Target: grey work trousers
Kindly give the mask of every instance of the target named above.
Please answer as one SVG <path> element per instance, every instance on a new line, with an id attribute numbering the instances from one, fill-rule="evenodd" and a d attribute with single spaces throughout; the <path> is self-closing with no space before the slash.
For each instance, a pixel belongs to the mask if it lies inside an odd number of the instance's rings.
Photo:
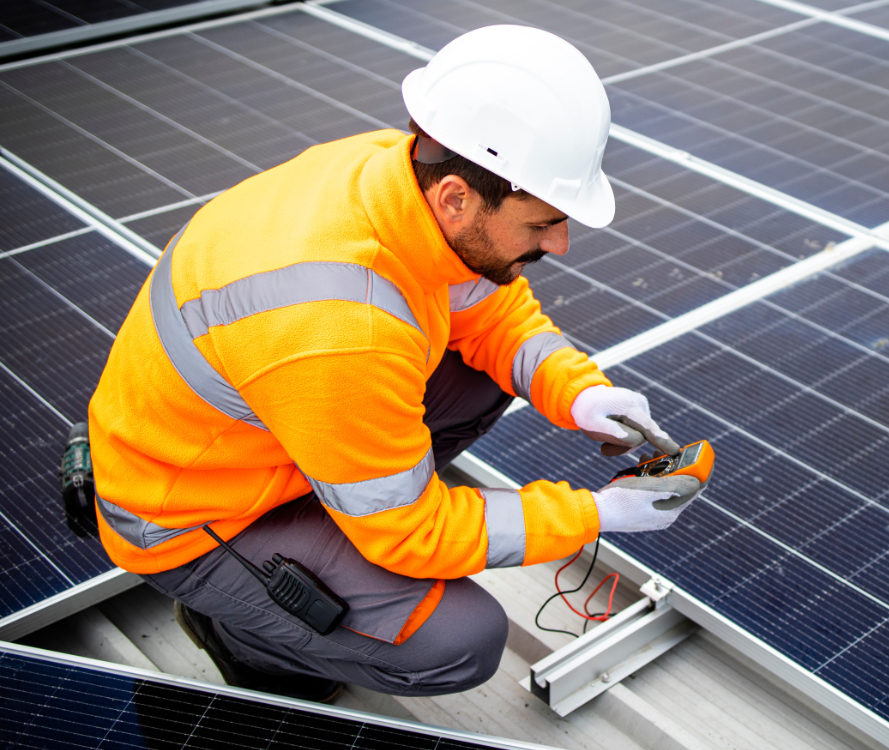
<path id="1" fill-rule="evenodd" d="M 391 643 L 412 611 L 435 583 L 398 575 L 367 562 L 335 524 L 312 493 L 270 511 L 229 542 L 242 555 L 259 566 L 276 552 L 301 562 L 351 605 L 343 625 L 323 637 L 273 603 L 261 583 L 221 547 L 179 568 L 144 577 L 152 586 L 211 618 L 218 637 L 236 658 L 256 669 L 280 675 L 308 674 L 355 684 L 386 693 L 404 695 L 434 695 L 466 690 L 488 680 L 498 667 L 506 639 L 507 619 L 499 603 L 470 579 L 447 580 L 441 601 L 420 629 L 398 646 Z M 427 383 L 425 421 L 431 432 L 437 470 L 442 468 L 495 423 L 512 400 L 488 376 L 466 366 L 459 355 L 449 351 Z"/>

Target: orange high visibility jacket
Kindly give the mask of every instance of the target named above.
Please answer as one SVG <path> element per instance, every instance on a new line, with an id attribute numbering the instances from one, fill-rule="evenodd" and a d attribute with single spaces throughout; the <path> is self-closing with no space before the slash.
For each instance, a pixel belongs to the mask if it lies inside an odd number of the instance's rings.
<path id="1" fill-rule="evenodd" d="M 541 480 L 516 491 L 445 486 L 434 472 L 430 435 L 423 422 L 425 384 L 448 347 L 459 351 L 470 366 L 487 371 L 505 391 L 525 397 L 555 424 L 576 430 L 569 409 L 580 389 L 608 381 L 589 358 L 568 344 L 534 299 L 524 277 L 500 288 L 468 270 L 447 244 L 416 182 L 410 162 L 411 137 L 389 129 L 312 147 L 291 161 L 248 179 L 209 202 L 171 242 L 139 294 L 116 339 L 90 407 L 90 433 L 102 541 L 115 564 L 137 573 L 153 573 L 179 566 L 215 548 L 215 542 L 199 528 L 210 521 L 219 535 L 229 539 L 270 509 L 314 490 L 335 521 L 368 560 L 392 571 L 416 578 L 456 578 L 495 566 L 530 564 L 564 557 L 598 536 L 598 518 L 591 492 Z"/>

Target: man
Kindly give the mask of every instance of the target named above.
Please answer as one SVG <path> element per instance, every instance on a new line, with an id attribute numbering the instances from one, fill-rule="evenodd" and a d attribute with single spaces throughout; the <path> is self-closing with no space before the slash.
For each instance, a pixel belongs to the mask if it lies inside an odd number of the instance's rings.
<path id="1" fill-rule="evenodd" d="M 649 530 L 668 526 L 701 488 L 690 476 L 647 484 L 617 483 L 595 493 L 561 483 L 535 482 L 518 491 L 445 486 L 436 473 L 491 426 L 517 394 L 559 426 L 586 431 L 611 456 L 647 442 L 671 454 L 679 447 L 654 423 L 643 395 L 617 387 L 543 315 L 520 271 L 547 253 L 567 253 L 569 216 L 595 228 L 611 222 L 615 200 L 600 167 L 610 121 L 608 101 L 593 68 L 573 46 L 549 33 L 527 27 L 495 26 L 472 31 L 453 41 L 402 83 L 413 132 L 378 131 L 311 148 L 296 158 L 236 186 L 204 206 L 168 246 L 119 333 L 89 410 L 101 538 L 112 560 L 176 599 L 179 621 L 233 684 L 324 700 L 345 680 L 398 695 L 427 695 L 463 690 L 487 680 L 498 666 L 508 627 L 500 605 L 466 576 L 488 567 L 534 564 L 567 556 L 605 531 Z M 347 604 L 340 626 L 325 635 L 275 603 L 254 569 L 278 554 L 303 566 Z"/>

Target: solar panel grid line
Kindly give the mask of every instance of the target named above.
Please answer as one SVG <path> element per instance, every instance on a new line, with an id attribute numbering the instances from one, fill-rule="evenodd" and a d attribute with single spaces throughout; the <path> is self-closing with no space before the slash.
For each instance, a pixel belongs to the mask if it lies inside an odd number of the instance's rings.
<path id="1" fill-rule="evenodd" d="M 613 85 L 650 74 L 664 71 L 691 62 L 707 58 L 729 51 L 761 42 L 770 38 L 813 25 L 817 21 L 808 19 L 776 28 L 699 51 L 690 53 L 649 65 L 606 76 L 601 79 L 606 86 Z"/>
<path id="2" fill-rule="evenodd" d="M 68 49 L 62 49 L 45 54 L 30 55 L 22 59 L 0 63 L 0 72 L 29 66 L 38 63 L 70 58 L 103 50 L 116 48 L 145 41 L 178 35 L 186 31 L 197 31 L 241 22 L 246 20 L 290 13 L 294 8 L 277 6 L 273 7 L 266 6 L 253 10 L 247 10 L 232 16 L 193 21 L 158 30 L 132 33 L 107 41 L 101 41 L 82 46 L 75 46 Z M 266 4 L 268 0 L 257 0 L 256 5 Z M 0 54 L 4 48 L 0 43 Z M 200 15 L 207 15 L 204 11 Z"/>
<path id="3" fill-rule="evenodd" d="M 849 218 L 864 215 L 869 226 L 885 217 L 886 176 L 889 168 L 878 134 L 884 131 L 887 67 L 885 42 L 872 40 L 820 23 L 808 31 L 793 34 L 721 61 L 709 60 L 677 71 L 673 75 L 616 88 L 617 109 L 625 115 L 615 120 L 677 147 L 790 193 Z M 821 94 L 820 104 L 811 98 L 811 93 Z M 768 82 L 773 79 L 784 86 L 780 89 Z"/>
<path id="4" fill-rule="evenodd" d="M 605 229 L 610 235 L 623 241 L 627 245 L 642 249 L 651 255 L 692 274 L 687 281 L 693 281 L 696 276 L 704 275 L 715 284 L 723 288 L 726 292 L 737 289 L 737 285 L 721 277 L 722 270 L 737 263 L 739 259 L 733 258 L 716 264 L 705 270 L 680 256 L 667 250 L 662 250 L 649 238 L 643 239 L 615 228 Z M 750 238 L 738 230 L 726 228 L 723 232 L 725 236 L 739 239 L 755 248 L 772 253 L 791 262 L 798 262 L 798 259 L 776 248 L 769 246 L 755 238 Z M 660 198 L 658 202 L 677 213 L 684 213 L 683 209 Z M 721 225 L 717 222 L 708 220 L 704 217 L 696 217 L 696 221 L 717 228 Z M 619 254 L 622 250 L 618 249 L 598 256 L 598 262 L 612 255 Z M 558 261 L 551 259 L 556 265 L 563 266 Z M 613 284 L 617 279 L 609 279 L 609 283 Z M 682 226 L 676 225 L 675 229 L 680 230 Z M 676 317 L 670 314 L 665 317 Z M 613 184 L 619 184 L 614 179 Z M 640 213 L 637 218 L 644 216 Z M 592 281 L 591 276 L 586 278 Z"/>
<path id="5" fill-rule="evenodd" d="M 25 93 L 11 86 L 6 81 L 0 81 L 0 85 L 16 94 L 29 103 L 74 131 L 108 151 L 124 161 L 163 183 L 168 187 L 188 197 L 194 197 L 194 195 L 180 186 L 144 164 L 96 135 L 89 130 L 81 126 Z"/>
<path id="6" fill-rule="evenodd" d="M 299 48 L 309 51 L 321 58 L 357 74 L 371 79 L 396 92 L 400 92 L 400 86 L 398 82 L 384 76 L 375 73 L 375 72 L 325 50 L 304 40 L 291 36 L 268 24 L 262 24 L 263 31 Z M 424 48 L 417 48 L 416 52 L 430 53 Z M 309 7 L 305 4 L 300 6 L 300 10 L 307 11 Z"/>
<path id="7" fill-rule="evenodd" d="M 121 99 L 121 100 L 180 131 L 196 141 L 257 172 L 261 170 L 260 166 L 242 157 L 228 149 L 205 137 L 196 131 L 182 124 L 153 108 L 146 105 L 122 91 L 110 85 L 93 75 L 63 60 L 62 65 Z M 195 199 L 196 195 L 190 194 L 188 198 Z M 151 170 L 154 175 L 159 175 L 155 170 Z"/>
<path id="8" fill-rule="evenodd" d="M 778 456 L 797 466 L 813 476 L 853 495 L 865 505 L 869 505 L 889 514 L 889 509 L 856 488 L 850 487 L 831 475 L 812 466 L 811 461 L 799 458 L 783 448 L 741 426 L 701 404 L 696 404 L 695 408 L 701 413 L 726 428 L 723 436 L 731 432 L 735 432 L 771 451 Z M 853 410 L 826 397 L 809 387 L 797 382 L 764 363 L 737 350 L 700 331 L 695 331 L 696 335 L 715 346 L 718 352 L 728 352 L 751 365 L 797 387 L 801 391 L 823 399 L 840 410 L 874 426 L 881 432 L 889 434 L 889 426 Z M 649 379 L 646 384 L 651 388 L 681 400 L 682 395 L 658 382 Z M 759 374 L 751 372 L 748 378 L 754 378 Z M 705 360 L 701 360 L 694 365 L 701 365 Z M 773 408 L 781 407 L 780 403 Z"/>
<path id="9" fill-rule="evenodd" d="M 0 146 L 0 166 L 34 188 L 68 212 L 112 241 L 141 261 L 153 265 L 160 253 L 158 249 L 99 209 L 6 149 Z"/>
<path id="10" fill-rule="evenodd" d="M 863 643 L 886 627 L 889 622 L 889 618 L 876 623 L 869 629 L 850 641 L 847 646 L 839 650 L 838 652 L 827 659 L 819 666 L 819 671 L 823 670 L 844 657 Z"/>
<path id="11" fill-rule="evenodd" d="M 194 207 L 196 211 L 200 206 L 217 196 L 224 191 L 215 191 L 194 198 L 157 206 L 152 208 L 128 214 L 118 217 L 117 221 L 123 225 L 142 219 L 153 217 L 181 208 Z"/>
<path id="12" fill-rule="evenodd" d="M 62 240 L 79 236 L 93 231 L 93 227 L 84 227 L 80 229 L 73 230 L 25 245 L 21 245 L 15 248 L 3 251 L 0 251 L 0 259 L 17 255 L 49 245 Z"/>
<path id="13" fill-rule="evenodd" d="M 744 106 L 768 115 L 779 122 L 794 125 L 804 132 L 823 134 L 832 141 L 854 147 L 877 156 L 884 156 L 875 149 L 865 146 L 862 150 L 860 144 L 837 135 L 823 131 L 772 110 L 767 110 L 762 107 L 744 102 Z M 801 99 L 808 99 L 815 106 L 824 104 L 824 99 L 815 94 L 779 81 L 773 80 L 759 73 L 745 71 L 744 75 L 752 80 L 752 88 L 763 89 L 768 87 L 791 93 Z M 831 71 L 830 75 L 833 79 L 855 85 L 860 88 L 873 93 L 875 97 L 885 96 L 886 90 L 845 74 Z M 792 62 L 794 66 L 824 74 L 824 69 L 806 61 L 794 58 Z M 791 62 L 787 55 L 763 48 L 762 55 Z M 866 112 L 857 112 L 864 119 L 870 119 L 874 125 L 884 125 L 884 119 Z M 710 62 L 728 72 L 737 73 L 736 67 L 718 60 L 711 59 Z M 684 86 L 708 93 L 712 90 L 692 81 L 684 81 Z M 725 96 L 736 106 L 740 106 L 739 98 L 732 96 Z"/>
<path id="14" fill-rule="evenodd" d="M 389 124 L 363 112 L 335 98 L 325 94 L 294 79 L 257 62 L 226 47 L 216 43 L 204 37 L 198 36 L 197 40 L 206 46 L 215 49 L 223 54 L 256 70 L 273 79 L 283 83 L 287 86 L 309 95 L 375 128 L 389 128 Z"/>
<path id="15" fill-rule="evenodd" d="M 873 156 L 882 159 L 883 155 L 874 149 L 859 149 L 857 153 L 850 154 L 846 160 L 833 163 L 829 168 L 814 164 L 782 150 L 774 145 L 763 144 L 745 134 L 736 132 L 731 135 L 734 142 L 739 148 L 745 144 L 749 147 L 748 154 L 758 150 L 763 151 L 777 159 L 782 159 L 797 167 L 798 176 L 787 181 L 782 192 L 788 192 L 787 188 L 795 185 L 800 182 L 811 182 L 822 177 L 828 180 L 835 177 L 835 169 L 841 168 L 847 163 L 851 165 L 863 157 L 862 151 L 870 151 Z M 849 145 L 850 142 L 828 136 L 822 131 L 802 125 L 797 120 L 777 114 L 769 110 L 761 110 L 761 113 L 778 123 L 782 123 L 803 133 L 807 130 L 818 137 L 832 138 L 834 145 Z M 882 192 L 862 181 L 843 175 L 843 185 L 832 185 L 832 191 L 825 190 L 825 198 L 832 192 L 858 187 L 861 192 L 870 194 L 870 203 L 874 203 L 883 196 Z M 687 121 L 688 125 L 701 127 L 701 122 L 688 112 L 677 113 L 673 108 L 649 104 L 678 119 Z M 645 97 L 633 92 L 622 92 L 626 98 L 648 101 Z M 703 127 L 710 132 L 716 134 L 721 132 L 718 127 L 709 123 L 704 123 Z M 714 135 L 713 144 L 717 142 L 721 136 Z M 702 86 L 699 91 L 704 92 L 710 91 Z M 736 101 L 728 97 L 726 101 Z"/>
<path id="16" fill-rule="evenodd" d="M 54 287 L 29 269 L 20 263 L 14 258 L 10 258 L 10 262 L 15 264 L 21 271 L 32 279 L 39 285 L 90 324 L 112 339 L 116 336 L 116 333 L 107 328 L 107 327 L 69 299 Z"/>
<path id="17" fill-rule="evenodd" d="M 713 607 L 702 603 L 679 588 L 669 590 L 668 600 L 678 611 L 691 616 L 710 632 L 734 646 L 746 657 L 760 660 L 763 653 L 767 655 L 770 667 L 776 675 L 788 684 L 814 696 L 819 703 L 855 727 L 860 725 L 862 715 L 866 716 L 870 725 L 865 732 L 884 746 L 889 740 L 889 731 L 884 720 L 878 714 L 866 707 L 832 684 L 807 670 L 768 643 L 760 642 L 752 646 L 739 626 Z M 617 547 L 607 542 L 602 542 L 602 554 L 608 559 L 631 567 L 638 564 Z"/>
<path id="18" fill-rule="evenodd" d="M 290 80 L 292 79 L 288 79 L 286 80 Z M 266 70 L 267 70 L 267 69 L 266 68 Z"/>
<path id="19" fill-rule="evenodd" d="M 403 49 L 421 59 L 428 59 L 434 51 L 409 40 L 345 15 L 333 9 L 325 8 L 315 14 L 327 20 L 378 40 L 385 44 Z M 682 24 L 690 31 L 700 32 L 701 26 L 688 23 L 677 14 L 659 13 L 651 8 L 640 6 L 634 8 L 634 25 L 638 24 L 640 15 L 647 14 L 670 26 Z M 569 15 L 579 24 L 589 23 L 590 15 L 583 11 L 565 7 L 559 4 L 545 2 L 536 4 L 545 10 L 540 14 L 548 18 L 552 13 Z M 596 20 L 596 30 L 602 33 L 635 34 L 633 27 L 625 22 L 614 22 L 600 15 Z M 491 16 L 487 23 L 516 23 L 514 15 L 500 12 L 478 3 L 463 3 L 467 6 L 486 11 Z M 624 67 L 632 67 L 638 64 L 632 58 L 624 57 L 613 50 L 606 52 L 599 50 L 600 54 L 605 54 L 620 60 Z M 401 13 L 414 11 L 419 18 L 429 18 L 422 11 L 407 7 L 397 2 L 388 2 L 389 6 Z M 650 46 L 652 39 L 640 33 L 637 38 L 641 43 Z M 581 47 L 588 47 L 581 34 L 573 41 Z M 454 37 L 466 29 L 455 25 L 450 28 Z M 659 42 L 680 52 L 686 52 L 680 46 Z M 727 36 L 711 28 L 707 31 L 714 36 Z M 712 8 L 712 4 L 701 4 L 702 11 Z M 533 18 L 521 21 L 535 26 Z M 445 21 L 436 18 L 437 23 L 447 26 Z M 306 11 L 312 12 L 311 8 L 307 6 Z M 416 45 L 417 49 L 412 49 L 410 45 Z M 628 42 L 627 47 L 634 46 Z"/>
<path id="20" fill-rule="evenodd" d="M 166 63 L 161 59 L 136 48 L 130 48 L 130 52 L 148 63 L 162 68 L 171 74 L 177 76 L 195 86 L 239 109 L 261 119 L 269 124 L 273 125 L 301 138 L 308 145 L 315 144 L 317 140 L 279 120 L 267 115 L 263 112 L 251 107 L 226 93 L 205 83 L 199 79 L 184 72 Z M 191 201 L 202 200 L 208 200 L 210 196 L 204 196 L 197 199 L 186 199 Z M 254 164 L 250 163 L 255 168 L 259 167 Z M 183 206 L 186 201 L 182 201 Z"/>
<path id="21" fill-rule="evenodd" d="M 25 534 L 19 526 L 11 519 L 7 515 L 1 508 L 0 510 L 0 517 L 8 528 L 16 532 L 24 542 L 60 576 L 65 581 L 72 587 L 77 583 L 65 573 L 34 541 L 29 535 Z"/>
<path id="22" fill-rule="evenodd" d="M 828 23 L 860 33 L 883 39 L 889 40 L 889 30 L 852 18 L 848 18 L 847 14 L 886 6 L 885 0 L 876 0 L 875 2 L 863 3 L 835 11 L 828 11 L 803 3 L 792 0 L 757 0 L 764 3 L 809 16 L 819 21 Z"/>
<path id="23" fill-rule="evenodd" d="M 875 235 L 868 227 L 851 221 L 754 180 L 750 179 L 693 155 L 686 151 L 680 150 L 612 122 L 611 129 L 612 137 L 640 148 L 711 177 L 748 193 L 767 200 L 788 210 L 848 234 L 869 236 L 872 241 L 885 249 L 889 249 L 889 240 Z M 396 45 L 399 39 L 405 43 L 410 42 L 387 32 L 380 40 L 384 44 Z M 366 23 L 355 27 L 357 33 L 368 34 Z M 326 10 L 324 15 L 337 15 L 336 11 Z"/>
<path id="24" fill-rule="evenodd" d="M 42 405 L 45 407 L 69 427 L 74 423 L 52 404 L 41 394 L 20 377 L 0 360 L 0 369 L 13 379 Z"/>
<path id="25" fill-rule="evenodd" d="M 759 198 L 818 223 L 849 235 L 865 238 L 870 244 L 889 250 L 889 240 L 872 229 L 821 208 L 757 181 L 695 156 L 687 151 L 675 148 L 612 122 L 611 136 L 620 141 L 629 144 Z"/>
<path id="26" fill-rule="evenodd" d="M 872 246 L 866 240 L 852 239 L 782 269 L 679 316 L 669 316 L 626 295 L 618 290 L 611 290 L 615 295 L 642 307 L 664 320 L 662 324 L 649 329 L 606 349 L 595 351 L 591 356 L 602 369 L 607 369 L 717 319 L 779 290 L 823 272 L 860 254 Z M 558 261 L 547 258 L 547 262 L 558 266 L 567 274 L 576 276 L 603 289 L 610 288 L 605 284 L 589 277 Z M 580 341 L 569 332 L 565 336 L 589 353 L 594 351 L 589 343 Z"/>
<path id="27" fill-rule="evenodd" d="M 770 451 L 776 456 L 796 466 L 815 479 L 822 481 L 853 496 L 865 506 L 871 506 L 882 512 L 889 513 L 889 509 L 856 488 L 850 487 L 831 475 L 814 467 L 810 461 L 799 458 L 789 451 L 758 435 L 702 404 L 698 403 L 693 406 L 696 411 L 724 428 L 722 433 L 717 433 L 710 436 L 714 440 L 736 432 L 746 439 Z M 683 395 L 657 381 L 646 379 L 646 385 L 651 389 L 657 391 L 663 395 L 682 401 Z M 729 351 L 729 347 L 697 331 L 697 335 L 713 344 L 721 351 Z M 751 365 L 762 366 L 764 364 L 751 358 L 746 358 Z M 879 428 L 884 432 L 889 431 L 889 426 L 879 423 Z M 673 413 L 672 418 L 677 419 L 682 413 Z M 731 351 L 734 355 L 742 356 L 739 352 Z"/>
<path id="28" fill-rule="evenodd" d="M 762 529 L 749 520 L 714 502 L 708 500 L 704 494 L 698 499 L 732 520 L 738 526 L 744 527 L 782 550 L 789 555 L 796 557 L 835 581 L 843 587 L 855 592 L 889 612 L 889 601 L 859 586 L 840 574 Z M 712 539 L 710 543 L 713 547 L 720 543 L 721 539 L 717 537 Z M 726 529 L 726 534 L 733 533 L 735 529 Z M 726 589 L 725 595 L 730 595 L 732 590 Z M 740 585 L 745 582 L 740 579 L 736 585 Z M 828 527 L 822 533 L 826 533 L 832 529 Z M 838 521 L 833 528 L 840 526 Z"/>
<path id="29" fill-rule="evenodd" d="M 388 32 L 347 16 L 325 7 L 328 3 L 323 0 L 308 0 L 300 5 L 301 11 L 344 29 L 361 35 L 368 39 L 379 42 L 391 48 L 425 61 L 431 57 L 434 51 L 420 44 Z"/>
<path id="30" fill-rule="evenodd" d="M 620 4 L 612 3 L 600 8 L 593 23 L 589 11 L 546 0 L 528 0 L 521 9 L 523 16 L 518 22 L 543 26 L 545 21 L 555 18 L 564 22 L 567 28 L 578 26 L 578 38 L 568 38 L 580 47 L 588 47 L 583 32 L 588 25 L 593 26 L 598 34 L 620 35 L 625 42 L 622 46 L 632 48 L 635 42 L 650 47 L 654 41 L 663 50 L 685 53 L 686 49 L 672 41 L 655 37 L 650 30 L 659 26 L 676 29 L 681 37 L 705 34 L 716 39 L 730 37 L 726 30 L 735 24 L 752 20 L 750 15 L 739 13 L 728 7 L 702 2 L 686 2 L 686 6 L 696 6 L 700 13 L 719 12 L 722 23 L 690 22 L 683 13 L 663 10 L 656 5 L 634 4 L 630 10 L 622 14 L 618 11 Z M 485 23 L 517 23 L 516 15 L 500 11 L 487 4 L 465 0 L 461 4 L 466 7 L 485 12 L 490 18 L 485 18 Z M 409 9 L 396 1 L 382 0 L 382 2 L 403 13 Z M 637 64 L 632 58 L 622 56 L 614 49 L 608 53 L 630 65 Z M 453 30 L 455 36 L 467 28 L 454 25 Z M 429 18 L 422 9 L 416 11 L 417 16 Z M 434 18 L 438 23 L 447 24 L 442 18 Z"/>
<path id="31" fill-rule="evenodd" d="M 64 4 L 40 0 L 24 10 L 32 17 L 37 9 L 44 14 L 33 24 L 33 34 L 27 25 L 25 17 L 9 18 L 0 27 L 6 31 L 7 40 L 0 45 L 0 52 L 8 56 L 34 53 L 55 45 L 82 43 L 91 39 L 136 32 L 148 28 L 186 21 L 192 18 L 247 9 L 263 4 L 260 0 L 201 0 L 164 3 L 152 6 L 123 0 L 114 4 L 86 2 Z"/>
<path id="32" fill-rule="evenodd" d="M 752 246 L 780 256 L 794 262 L 798 261 L 799 257 L 744 233 L 742 229 L 731 226 L 721 221 L 715 220 L 703 213 L 694 211 L 660 196 L 647 190 L 631 184 L 617 177 L 609 176 L 609 180 L 613 186 L 619 186 L 634 194 L 644 196 L 646 199 L 687 217 L 692 221 L 711 227 L 722 235 L 739 239 L 751 244 Z M 663 257 L 687 266 L 690 270 L 696 268 L 691 264 L 687 263 L 684 259 L 666 251 L 662 251 L 649 244 L 646 249 Z M 721 267 L 716 266 L 713 273 Z M 878 226 L 875 231 L 882 231 Z M 609 228 L 605 230 L 618 232 Z"/>
<path id="33" fill-rule="evenodd" d="M 302 750 L 399 747 L 409 750 L 469 750 L 473 748 L 500 748 L 504 750 L 556 750 L 550 746 L 446 728 L 339 707 L 313 703 L 221 685 L 210 685 L 192 680 L 9 643 L 0 643 L 0 677 L 10 721 L 1 728 L 0 741 L 11 747 L 178 747 L 298 748 Z"/>

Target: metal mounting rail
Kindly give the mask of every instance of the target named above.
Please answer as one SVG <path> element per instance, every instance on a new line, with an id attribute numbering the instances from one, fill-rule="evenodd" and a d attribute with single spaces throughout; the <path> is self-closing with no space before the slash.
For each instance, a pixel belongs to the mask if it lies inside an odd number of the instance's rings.
<path id="1" fill-rule="evenodd" d="M 665 598 L 669 588 L 658 579 L 651 579 L 641 589 L 644 597 L 609 620 L 531 666 L 529 677 L 521 681 L 522 685 L 544 701 L 560 716 L 565 716 L 667 651 L 693 633 L 697 626 L 672 607 Z"/>

